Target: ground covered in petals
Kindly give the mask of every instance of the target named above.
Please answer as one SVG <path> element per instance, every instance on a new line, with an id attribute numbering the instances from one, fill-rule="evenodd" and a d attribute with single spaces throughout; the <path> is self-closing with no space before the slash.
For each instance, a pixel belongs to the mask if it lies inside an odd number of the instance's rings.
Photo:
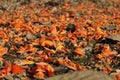
<path id="1" fill-rule="evenodd" d="M 39 80 L 62 74 L 71 72 L 76 71 L 90 70 L 101 71 L 111 76 L 116 80 L 120 80 L 120 0 L 0 0 L 0 76 L 1 80 Z"/>

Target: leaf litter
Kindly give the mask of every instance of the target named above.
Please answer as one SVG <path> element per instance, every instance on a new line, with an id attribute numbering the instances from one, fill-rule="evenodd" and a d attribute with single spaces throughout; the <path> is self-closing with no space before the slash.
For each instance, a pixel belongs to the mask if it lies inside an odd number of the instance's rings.
<path id="1" fill-rule="evenodd" d="M 105 73 L 111 76 L 116 80 L 120 80 L 120 67 L 119 69 L 120 61 L 120 24 L 119 26 L 120 19 L 119 12 L 120 8 L 119 6 L 120 0 L 101 0 L 103 1 L 95 0 L 66 0 L 68 1 L 60 0 L 54 0 L 56 1 L 48 0 L 44 1 L 34 0 L 1 0 L 0 3 L 0 77 L 2 80 L 6 80 L 20 79 L 24 80 L 43 79 L 62 74 L 67 73 L 79 71 L 90 70 L 100 71 Z"/>

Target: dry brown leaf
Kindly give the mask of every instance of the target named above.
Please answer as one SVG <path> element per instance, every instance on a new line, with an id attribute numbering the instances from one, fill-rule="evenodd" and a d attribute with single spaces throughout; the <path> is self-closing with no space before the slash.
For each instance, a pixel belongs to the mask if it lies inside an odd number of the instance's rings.
<path id="1" fill-rule="evenodd" d="M 118 41 L 120 41 L 120 34 L 112 34 L 106 37 L 106 38 Z"/>

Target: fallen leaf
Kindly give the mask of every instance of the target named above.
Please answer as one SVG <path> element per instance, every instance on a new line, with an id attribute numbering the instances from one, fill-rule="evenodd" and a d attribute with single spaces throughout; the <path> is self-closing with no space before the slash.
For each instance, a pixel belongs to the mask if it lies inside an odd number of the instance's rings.
<path id="1" fill-rule="evenodd" d="M 118 41 L 120 41 L 120 34 L 112 34 L 106 37 L 106 38 Z"/>
<path id="2" fill-rule="evenodd" d="M 21 65 L 29 65 L 34 64 L 34 61 L 31 61 L 26 59 L 24 60 L 15 60 L 15 62 L 14 63 L 20 66 Z"/>
<path id="3" fill-rule="evenodd" d="M 27 39 L 36 39 L 36 36 L 29 32 L 28 32 L 26 36 Z"/>

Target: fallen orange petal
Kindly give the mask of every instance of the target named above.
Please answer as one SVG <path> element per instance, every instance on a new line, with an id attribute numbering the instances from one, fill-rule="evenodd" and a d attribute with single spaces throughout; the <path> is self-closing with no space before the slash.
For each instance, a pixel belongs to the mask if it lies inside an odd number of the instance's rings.
<path id="1" fill-rule="evenodd" d="M 4 47 L 3 48 L 0 44 L 0 56 L 2 56 L 7 53 L 8 49 Z"/>
<path id="2" fill-rule="evenodd" d="M 54 74 L 54 70 L 51 65 L 48 65 L 50 64 L 43 62 L 41 62 L 37 64 L 38 68 L 37 66 L 38 70 L 37 68 L 38 71 L 40 67 L 40 70 L 42 68 L 48 76 L 53 76 Z"/>
<path id="3" fill-rule="evenodd" d="M 52 47 L 54 45 L 52 41 L 48 40 L 46 40 L 42 42 L 41 45 L 41 46 L 45 47 L 46 46 Z"/>
<path id="4" fill-rule="evenodd" d="M 79 55 L 81 57 L 85 56 L 84 55 L 84 53 L 82 49 L 80 48 L 76 48 L 74 52 L 77 54 L 75 55 Z"/>
<path id="5" fill-rule="evenodd" d="M 38 72 L 34 74 L 34 78 L 41 79 L 39 80 L 44 79 L 45 75 L 43 72 Z"/>
<path id="6" fill-rule="evenodd" d="M 24 70 L 21 66 L 17 65 L 15 65 L 13 64 L 11 68 L 13 70 L 11 70 L 13 74 L 23 73 L 24 71 Z"/>
<path id="7" fill-rule="evenodd" d="M 0 71 L 0 78 L 2 78 L 8 75 L 8 74 L 11 70 L 11 68 L 9 67 L 7 67 L 1 70 Z"/>

